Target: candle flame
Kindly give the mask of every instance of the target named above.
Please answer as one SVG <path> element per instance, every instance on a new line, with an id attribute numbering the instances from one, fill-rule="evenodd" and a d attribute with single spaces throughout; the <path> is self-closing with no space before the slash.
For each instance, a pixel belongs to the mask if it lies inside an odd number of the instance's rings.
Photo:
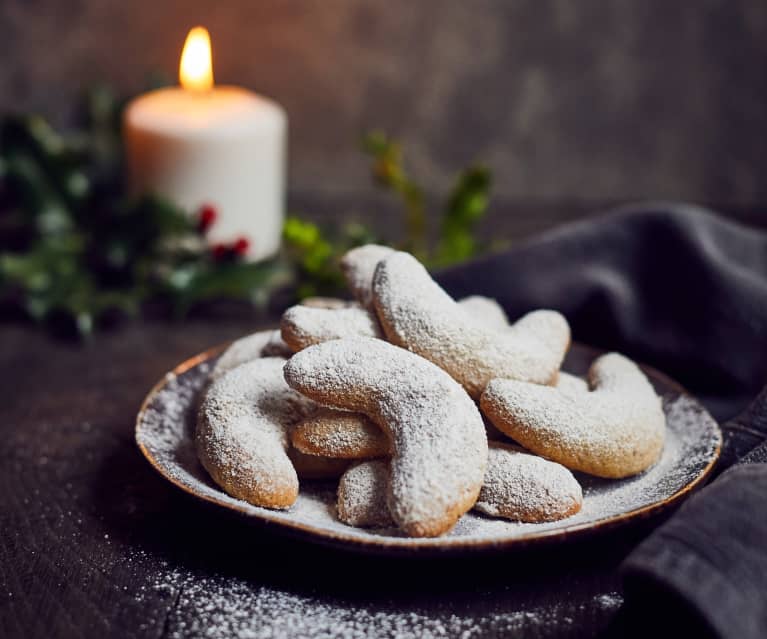
<path id="1" fill-rule="evenodd" d="M 180 61 L 179 74 L 180 83 L 186 89 L 196 91 L 209 91 L 213 85 L 213 75 L 210 38 L 208 31 L 203 27 L 195 27 L 190 30 L 186 39 Z"/>

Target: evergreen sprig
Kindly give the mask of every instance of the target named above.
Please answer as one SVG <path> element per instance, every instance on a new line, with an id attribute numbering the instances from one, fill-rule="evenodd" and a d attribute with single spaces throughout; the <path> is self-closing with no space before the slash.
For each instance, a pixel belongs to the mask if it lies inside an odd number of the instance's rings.
<path id="1" fill-rule="evenodd" d="M 199 303 L 219 299 L 243 300 L 256 304 L 265 303 L 276 288 L 291 288 L 296 297 L 337 293 L 342 285 L 338 258 L 351 247 L 378 240 L 370 229 L 359 224 L 347 224 L 332 232 L 294 215 L 284 225 L 284 250 L 277 259 L 252 264 L 241 259 L 241 244 L 210 247 L 204 238 L 211 219 L 203 220 L 152 194 L 132 199 L 124 189 L 120 129 L 122 103 L 103 87 L 87 93 L 82 124 L 74 133 L 63 135 L 38 116 L 8 116 L 0 122 L 0 296 L 1 307 L 14 309 L 41 323 L 74 334 L 87 335 L 117 315 L 137 315 L 148 301 L 159 301 L 177 316 L 182 316 Z M 363 148 L 371 157 L 374 182 L 396 195 L 403 209 L 403 236 L 396 246 L 413 252 L 430 266 L 444 266 L 470 258 L 484 248 L 475 238 L 475 226 L 487 210 L 491 181 L 488 169 L 474 166 L 460 174 L 439 219 L 435 242 L 429 242 L 429 206 L 424 191 L 406 170 L 401 145 L 379 132 L 364 137 Z"/>

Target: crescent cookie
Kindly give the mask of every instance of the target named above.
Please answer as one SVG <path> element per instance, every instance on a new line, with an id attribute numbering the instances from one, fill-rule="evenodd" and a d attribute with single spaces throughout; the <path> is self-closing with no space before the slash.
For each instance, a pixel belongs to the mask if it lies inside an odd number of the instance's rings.
<path id="1" fill-rule="evenodd" d="M 379 262 L 373 281 L 373 298 L 377 314 L 386 335 L 392 343 L 412 351 L 435 363 L 460 382 L 472 397 L 478 398 L 491 378 L 508 378 L 543 384 L 554 383 L 570 341 L 570 329 L 564 317 L 555 311 L 543 310 L 530 313 L 508 327 L 499 330 L 480 325 L 431 278 L 424 267 L 411 255 L 398 251 Z"/>
<path id="2" fill-rule="evenodd" d="M 622 478 L 642 472 L 658 460 L 663 447 L 665 430 L 665 418 L 660 399 L 641 370 L 627 358 L 615 352 L 600 357 L 592 364 L 589 374 L 591 392 L 567 393 L 554 388 L 505 379 L 496 379 L 490 382 L 481 398 L 481 408 L 495 426 L 526 448 L 572 469 L 607 478 Z"/>
<path id="3" fill-rule="evenodd" d="M 287 452 L 299 479 L 306 480 L 313 480 L 336 479 L 340 477 L 346 471 L 350 463 L 347 459 L 336 459 L 323 456 L 311 455 L 305 454 L 293 447 L 289 447 Z"/>
<path id="4" fill-rule="evenodd" d="M 581 509 L 583 501 L 582 489 L 571 472 L 561 465 L 524 452 L 516 447 L 490 441 L 487 467 L 482 488 L 474 509 L 488 515 L 528 523 L 539 523 L 560 520 L 573 515 Z M 337 509 L 339 520 L 351 525 L 385 527 L 393 524 L 385 499 L 389 478 L 388 462 L 384 460 L 362 461 L 348 469 L 342 477 L 338 489 Z"/>
<path id="5" fill-rule="evenodd" d="M 458 303 L 474 320 L 488 327 L 498 329 L 503 329 L 509 327 L 509 322 L 508 317 L 499 303 L 494 299 L 478 295 L 473 295 L 460 299 Z"/>
<path id="6" fill-rule="evenodd" d="M 364 527 L 384 527 L 393 526 L 394 522 L 387 506 L 387 499 L 389 480 L 389 461 L 374 460 L 358 463 L 352 466 L 344 473 L 340 480 L 337 493 L 337 514 L 340 521 L 353 526 Z"/>
<path id="7" fill-rule="evenodd" d="M 391 455 L 391 444 L 383 431 L 365 416 L 359 413 L 323 408 L 298 424 L 292 434 L 292 441 L 295 448 L 309 455 L 319 455 L 331 458 L 356 459 L 369 459 Z M 587 382 L 579 377 L 560 371 L 555 387 L 564 393 L 585 393 L 589 390 Z M 507 436 L 487 420 L 485 424 L 488 440 L 506 440 Z"/>
<path id="8" fill-rule="evenodd" d="M 381 260 L 397 251 L 384 245 L 369 244 L 349 250 L 341 259 L 341 268 L 348 287 L 361 305 L 372 309 L 373 305 L 372 296 L 372 282 L 376 267 Z M 466 310 L 484 324 L 497 328 L 502 328 L 508 325 L 508 318 L 504 310 L 494 299 L 479 295 L 472 295 L 458 301 Z"/>
<path id="9" fill-rule="evenodd" d="M 232 342 L 219 358 L 210 374 L 210 379 L 214 380 L 243 363 L 266 356 L 282 357 L 287 358 L 293 353 L 283 341 L 278 330 L 264 330 L 249 335 Z"/>
<path id="10" fill-rule="evenodd" d="M 338 298 L 317 296 L 312 296 L 301 300 L 300 305 L 314 308 L 331 309 L 336 309 L 347 308 L 351 306 L 357 306 L 358 303 Z"/>
<path id="11" fill-rule="evenodd" d="M 341 269 L 349 289 L 360 304 L 365 307 L 372 308 L 372 293 L 371 286 L 375 270 L 381 259 L 395 252 L 392 248 L 374 244 L 369 244 L 349 250 L 342 258 L 340 262 Z"/>
<path id="12" fill-rule="evenodd" d="M 529 523 L 537 523 L 560 520 L 572 515 L 580 510 L 583 502 L 582 488 L 570 471 L 560 464 L 524 452 L 519 448 L 497 442 L 490 442 L 488 464 L 483 484 L 475 509 L 488 515 Z"/>
<path id="13" fill-rule="evenodd" d="M 391 476 L 387 501 L 394 520 L 407 535 L 420 537 L 437 536 L 447 531 L 475 502 L 480 490 L 487 460 L 487 441 L 481 416 L 474 403 L 457 383 L 441 369 L 421 357 L 378 339 L 356 338 L 325 342 L 305 349 L 292 357 L 284 367 L 285 379 L 291 387 L 315 401 L 337 408 L 364 413 L 387 433 L 392 445 Z"/>
<path id="14" fill-rule="evenodd" d="M 293 504 L 298 494 L 298 478 L 287 452 L 289 445 L 289 430 L 296 422 L 316 408 L 314 403 L 287 386 L 281 374 L 286 360 L 279 358 L 260 358 L 245 363 L 223 374 L 211 383 L 200 406 L 196 434 L 196 444 L 199 459 L 214 481 L 229 494 L 259 506 L 283 509 Z"/>
<path id="15" fill-rule="evenodd" d="M 293 445 L 297 450 L 308 455 L 321 455 L 329 458 L 352 459 L 363 459 L 387 456 L 391 454 L 391 445 L 384 431 L 363 414 L 326 408 L 321 408 L 314 414 L 300 422 L 293 431 L 291 436 Z"/>
<path id="16" fill-rule="evenodd" d="M 347 303 L 342 306 L 312 306 L 302 303 L 286 310 L 281 319 L 281 340 L 290 353 L 297 352 L 310 345 L 336 339 L 355 337 L 373 337 L 383 339 L 384 335 L 375 313 L 355 303 Z M 483 326 L 493 328 L 508 327 L 505 313 L 495 300 L 479 296 L 472 296 L 459 301 L 458 304 L 469 312 L 473 321 Z"/>
<path id="17" fill-rule="evenodd" d="M 358 305 L 331 309 L 298 305 L 290 308 L 283 314 L 280 325 L 282 338 L 292 351 L 297 352 L 311 345 L 331 340 L 349 337 L 365 337 L 382 338 L 383 336 L 379 323 L 375 316 L 366 309 Z"/>
<path id="18" fill-rule="evenodd" d="M 560 370 L 556 383 L 553 386 L 562 393 L 571 396 L 589 392 L 589 387 L 587 381 L 580 377 Z"/>

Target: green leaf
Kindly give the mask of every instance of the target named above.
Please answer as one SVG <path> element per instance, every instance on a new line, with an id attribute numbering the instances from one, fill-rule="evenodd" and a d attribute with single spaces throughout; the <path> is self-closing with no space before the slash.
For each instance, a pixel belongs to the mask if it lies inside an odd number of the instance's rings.
<path id="1" fill-rule="evenodd" d="M 434 262 L 440 267 L 466 260 L 474 256 L 480 248 L 475 236 L 475 225 L 486 213 L 488 207 L 492 180 L 490 171 L 484 166 L 476 166 L 468 169 L 459 175 L 448 200 L 440 231 L 440 237 Z"/>
<path id="2" fill-rule="evenodd" d="M 363 139 L 363 150 L 373 157 L 372 174 L 375 181 L 383 188 L 397 194 L 403 204 L 406 236 L 403 246 L 423 260 L 427 254 L 426 234 L 427 228 L 427 216 L 424 197 L 421 187 L 409 177 L 404 167 L 402 150 L 399 144 L 391 140 L 383 132 L 375 131 L 366 135 Z"/>

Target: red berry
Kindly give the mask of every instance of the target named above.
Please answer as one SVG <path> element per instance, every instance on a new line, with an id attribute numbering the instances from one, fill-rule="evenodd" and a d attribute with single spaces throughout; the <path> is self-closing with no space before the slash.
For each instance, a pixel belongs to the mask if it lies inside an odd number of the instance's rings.
<path id="1" fill-rule="evenodd" d="M 212 247 L 212 251 L 214 259 L 218 261 L 222 260 L 228 257 L 230 253 L 230 247 L 222 243 L 218 243 Z"/>
<path id="2" fill-rule="evenodd" d="M 214 206 L 207 204 L 201 207 L 198 214 L 198 223 L 197 228 L 200 233 L 206 233 L 215 222 L 217 218 L 217 212 Z"/>
<path id="3" fill-rule="evenodd" d="M 231 248 L 236 255 L 242 256 L 246 254 L 250 246 L 250 241 L 245 237 L 239 237 L 234 243 Z"/>

